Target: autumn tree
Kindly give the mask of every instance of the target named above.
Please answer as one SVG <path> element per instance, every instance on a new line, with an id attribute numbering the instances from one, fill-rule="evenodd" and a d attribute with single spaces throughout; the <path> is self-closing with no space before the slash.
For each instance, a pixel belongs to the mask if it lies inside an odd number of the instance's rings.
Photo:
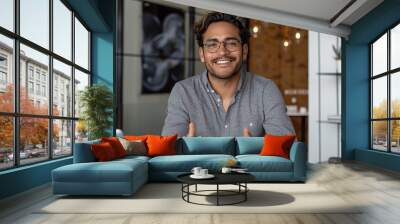
<path id="1" fill-rule="evenodd" d="M 48 118 L 43 118 L 21 117 L 20 120 L 20 148 L 24 149 L 26 145 L 35 145 L 40 144 L 44 145 L 47 143 L 49 126 L 48 128 Z M 47 104 L 34 105 L 34 104 L 29 98 L 29 96 L 24 87 L 20 87 L 20 107 L 21 113 L 26 114 L 36 114 L 47 115 L 48 108 Z M 13 148 L 13 116 L 0 116 L 0 124 L 2 128 L 0 130 L 0 147 L 5 148 Z M 13 94 L 14 90 L 13 85 L 8 85 L 5 92 L 0 94 L 0 111 L 7 112 L 13 112 L 14 101 Z M 59 135 L 59 128 L 56 126 L 54 126 L 53 131 L 53 139 Z M 55 112 L 59 113 L 57 109 Z"/>

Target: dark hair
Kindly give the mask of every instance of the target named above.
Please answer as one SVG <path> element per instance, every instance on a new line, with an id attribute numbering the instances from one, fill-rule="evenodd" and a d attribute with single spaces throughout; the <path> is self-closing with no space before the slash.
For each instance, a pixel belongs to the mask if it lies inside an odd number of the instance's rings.
<path id="1" fill-rule="evenodd" d="M 206 31 L 208 29 L 209 25 L 215 22 L 218 22 L 222 21 L 230 23 L 237 27 L 239 29 L 239 33 L 241 40 L 242 44 L 247 44 L 248 42 L 249 36 L 249 32 L 246 27 L 244 27 L 242 23 L 239 19 L 239 17 L 223 13 L 217 12 L 211 12 L 206 15 L 198 22 L 195 25 L 194 30 L 197 42 L 200 47 L 203 46 L 203 35 Z"/>

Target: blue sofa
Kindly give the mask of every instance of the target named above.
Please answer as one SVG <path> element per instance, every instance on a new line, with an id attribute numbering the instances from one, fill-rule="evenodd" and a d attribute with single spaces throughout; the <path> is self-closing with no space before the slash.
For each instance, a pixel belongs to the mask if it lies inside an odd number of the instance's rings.
<path id="1" fill-rule="evenodd" d="M 84 195 L 132 195 L 146 182 L 175 181 L 178 175 L 189 172 L 194 167 L 199 166 L 208 169 L 212 172 L 217 172 L 230 160 L 234 158 L 242 168 L 247 168 L 249 172 L 255 176 L 256 181 L 267 182 L 285 181 L 290 182 L 304 182 L 306 178 L 306 150 L 303 142 L 295 142 L 292 146 L 289 160 L 281 157 L 271 156 L 258 156 L 263 145 L 263 137 L 186 137 L 178 139 L 176 146 L 177 155 L 151 157 L 141 156 L 128 156 L 121 159 L 104 162 L 96 162 L 89 145 L 99 142 L 95 141 L 75 144 L 74 163 L 56 169 L 52 171 L 53 194 Z"/>

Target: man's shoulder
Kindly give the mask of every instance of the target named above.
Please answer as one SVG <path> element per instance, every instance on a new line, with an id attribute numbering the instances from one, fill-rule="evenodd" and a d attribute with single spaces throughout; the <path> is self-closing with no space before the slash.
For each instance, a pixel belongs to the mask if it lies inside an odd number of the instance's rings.
<path id="1" fill-rule="evenodd" d="M 248 73 L 251 78 L 250 79 L 253 85 L 257 87 L 264 87 L 274 83 L 272 80 L 263 76 L 252 73 L 248 72 L 250 73 Z"/>
<path id="2" fill-rule="evenodd" d="M 177 82 L 176 82 L 175 86 L 184 87 L 184 88 L 191 87 L 191 88 L 195 86 L 200 79 L 200 75 L 196 75 L 189 77 L 185 79 L 181 80 Z"/>

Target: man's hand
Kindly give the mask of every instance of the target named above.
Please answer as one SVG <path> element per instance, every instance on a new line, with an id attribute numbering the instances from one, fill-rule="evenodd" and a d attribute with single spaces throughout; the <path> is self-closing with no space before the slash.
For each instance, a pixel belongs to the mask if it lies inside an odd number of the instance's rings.
<path id="1" fill-rule="evenodd" d="M 251 137 L 251 136 L 250 132 L 248 128 L 244 128 L 243 131 L 243 136 L 246 137 Z"/>
<path id="2" fill-rule="evenodd" d="M 188 132 L 186 136 L 189 137 L 195 137 L 195 132 L 196 132 L 195 128 L 195 124 L 192 122 L 189 123 Z"/>

